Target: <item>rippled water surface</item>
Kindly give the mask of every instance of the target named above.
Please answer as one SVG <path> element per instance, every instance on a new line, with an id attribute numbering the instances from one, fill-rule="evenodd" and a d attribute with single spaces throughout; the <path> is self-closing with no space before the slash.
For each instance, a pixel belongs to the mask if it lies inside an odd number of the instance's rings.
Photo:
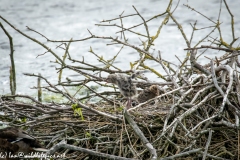
<path id="1" fill-rule="evenodd" d="M 115 33 L 120 29 L 115 27 L 99 27 L 94 24 L 100 24 L 100 21 L 118 17 L 124 11 L 123 15 L 133 14 L 136 13 L 132 6 L 133 4 L 146 20 L 156 15 L 164 12 L 168 4 L 167 0 L 151 0 L 147 1 L 131 0 L 126 1 L 114 0 L 103 0 L 99 1 L 95 0 L 84 1 L 78 0 L 56 0 L 52 1 L 46 0 L 39 1 L 29 0 L 0 0 L 0 15 L 6 19 L 21 31 L 43 43 L 49 47 L 61 57 L 64 52 L 61 48 L 55 49 L 60 44 L 47 42 L 42 36 L 30 31 L 25 27 L 27 26 L 39 32 L 53 40 L 60 40 L 81 39 L 89 36 L 88 29 L 94 34 L 100 36 L 121 36 Z M 47 78 L 53 83 L 57 83 L 57 72 L 55 69 L 56 65 L 51 61 L 55 61 L 54 57 L 39 45 L 23 36 L 13 29 L 0 19 L 0 21 L 13 38 L 15 60 L 17 76 L 17 93 L 27 94 L 28 93 L 34 94 L 36 92 L 30 88 L 36 85 L 36 78 L 32 77 L 24 76 L 23 73 L 40 73 Z M 183 4 L 187 4 L 196 9 L 214 21 L 216 21 L 219 13 L 220 1 L 216 0 L 209 1 L 205 0 L 198 1 L 194 0 L 180 1 L 179 5 L 173 15 L 182 26 L 188 39 L 191 36 L 192 30 L 190 23 L 194 23 L 197 19 L 197 28 L 215 25 L 205 18 L 183 6 Z M 186 48 L 186 44 L 177 26 L 170 20 L 162 29 L 159 38 L 155 41 L 152 52 L 156 54 L 159 49 L 162 53 L 162 57 L 178 65 L 181 64 L 174 55 L 177 55 L 182 61 L 187 53 L 182 49 Z M 110 41 L 99 39 L 93 39 L 76 43 L 72 43 L 69 50 L 72 57 L 80 60 L 84 55 L 85 61 L 95 65 L 102 66 L 96 58 L 88 52 L 91 45 L 95 53 L 108 59 L 112 58 L 120 49 L 121 45 L 107 45 Z M 9 72 L 10 62 L 9 55 L 10 51 L 8 38 L 0 28 L 0 94 L 5 94 L 10 93 L 9 86 Z M 138 58 L 138 53 L 134 50 L 128 47 L 124 47 L 116 61 L 116 65 L 123 70 L 131 69 L 129 64 Z M 223 7 L 221 17 L 221 26 L 223 38 L 227 42 L 232 41 L 232 35 L 230 23 L 230 17 L 225 7 Z M 238 11 L 240 4 L 239 0 L 228 1 L 231 11 L 235 17 L 235 35 L 237 38 L 240 34 L 240 12 Z M 166 16 L 162 16 L 149 23 L 149 31 L 151 36 L 155 35 L 158 28 Z M 141 40 L 147 40 L 143 38 L 127 32 L 125 33 L 131 44 L 141 47 Z M 124 26 L 129 27 L 142 22 L 140 17 L 135 16 L 123 19 Z M 207 35 L 213 29 L 206 29 L 195 32 L 192 47 L 198 41 Z M 77 73 L 64 71 L 64 78 L 69 77 L 75 79 L 82 79 Z M 220 52 L 211 50 L 205 53 L 206 56 L 211 57 L 218 56 Z M 147 34 L 144 25 L 135 29 L 136 32 Z M 161 67 L 157 64 L 147 64 L 161 71 Z M 203 64 L 209 60 L 203 57 L 200 59 Z M 216 30 L 212 36 L 214 39 L 219 35 Z M 172 9 L 175 7 L 178 1 L 174 0 Z M 118 20 L 109 23 L 112 24 L 120 24 Z M 153 75 L 149 75 L 154 80 L 159 80 Z M 234 44 L 238 45 L 239 41 Z"/>

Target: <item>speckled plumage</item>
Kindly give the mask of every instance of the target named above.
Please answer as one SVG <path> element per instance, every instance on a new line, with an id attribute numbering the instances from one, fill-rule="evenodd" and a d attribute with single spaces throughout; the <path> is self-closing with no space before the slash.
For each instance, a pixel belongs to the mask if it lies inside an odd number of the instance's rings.
<path id="1" fill-rule="evenodd" d="M 129 99 L 127 107 L 129 108 L 129 106 L 131 102 L 131 97 L 135 95 L 136 95 L 137 92 L 135 84 L 132 82 L 132 78 L 131 76 L 127 76 L 122 74 L 109 74 L 106 80 L 108 83 L 112 83 L 117 85 L 122 95 L 129 98 L 130 100 Z"/>
<path id="2" fill-rule="evenodd" d="M 151 99 L 155 97 L 159 96 L 159 90 L 157 85 L 154 85 L 150 86 L 151 87 L 145 89 L 138 95 L 137 99 L 139 103 L 142 103 Z"/>
<path id="3" fill-rule="evenodd" d="M 106 81 L 110 83 L 116 84 L 118 87 L 122 95 L 126 97 L 131 97 L 135 95 L 136 95 L 137 92 L 135 84 L 134 85 L 130 76 L 126 76 L 122 74 L 110 74 L 107 79 Z"/>

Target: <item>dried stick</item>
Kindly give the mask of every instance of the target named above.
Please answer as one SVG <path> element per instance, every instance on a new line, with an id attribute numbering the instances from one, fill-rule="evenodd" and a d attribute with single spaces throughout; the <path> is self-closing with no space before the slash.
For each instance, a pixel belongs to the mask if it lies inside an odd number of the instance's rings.
<path id="1" fill-rule="evenodd" d="M 191 104 L 193 104 L 197 99 L 200 95 L 200 94 L 205 92 L 213 87 L 214 87 L 214 85 L 210 85 L 198 91 L 195 95 L 190 103 Z"/>
<path id="2" fill-rule="evenodd" d="M 197 148 L 199 149 L 195 149 L 188 151 L 182 153 L 176 154 L 175 155 L 163 158 L 160 158 L 160 160 L 171 160 L 182 157 L 188 156 L 192 154 L 200 153 L 202 150 L 202 148 Z"/>
<path id="3" fill-rule="evenodd" d="M 41 82 L 41 78 L 38 77 L 37 82 L 38 98 L 38 101 L 41 102 L 42 102 L 42 93 Z M 39 72 L 38 74 L 41 76 L 41 75 Z"/>
<path id="4" fill-rule="evenodd" d="M 159 57 L 159 62 L 165 71 L 168 75 L 172 82 L 175 86 L 177 88 L 179 88 L 179 86 L 170 74 L 167 70 L 165 66 L 162 62 L 162 60 L 161 56 L 160 51 L 158 51 Z M 182 95 L 182 91 L 180 90 L 179 91 Z"/>
<path id="5" fill-rule="evenodd" d="M 63 56 L 63 60 L 64 64 L 62 62 L 61 66 L 64 67 L 66 58 L 68 53 L 70 52 L 68 52 L 71 42 L 69 42 L 66 47 L 65 52 Z M 60 70 L 59 73 L 58 79 L 58 83 L 61 83 L 62 75 L 63 70 Z M 71 40 L 72 40 L 72 39 L 71 38 Z"/>
<path id="6" fill-rule="evenodd" d="M 203 158 L 201 159 L 205 160 L 207 156 L 208 149 L 212 138 L 212 132 L 213 132 L 210 128 L 209 133 L 209 134 L 205 148 L 205 150 L 203 154 Z"/>
<path id="7" fill-rule="evenodd" d="M 112 104 L 116 103 L 115 102 L 111 100 L 110 100 L 107 98 L 106 98 L 100 94 L 96 92 L 92 89 L 86 85 L 84 83 L 84 86 L 94 93 L 98 96 L 102 98 L 103 99 L 104 99 Z"/>
<path id="8" fill-rule="evenodd" d="M 211 62 L 211 66 L 212 78 L 215 86 L 220 93 L 224 98 L 222 105 L 220 109 L 219 115 L 222 114 L 226 101 L 228 105 L 235 110 L 235 111 L 238 115 L 240 118 L 240 114 L 239 112 L 231 103 L 228 99 L 227 97 L 230 90 L 232 86 L 233 80 L 233 71 L 230 66 L 221 66 L 217 67 L 214 71 L 214 65 L 212 60 Z M 229 72 L 229 84 L 227 90 L 225 94 L 224 93 L 220 87 L 219 87 L 216 77 L 215 72 L 223 69 L 226 70 Z"/>
<path id="9" fill-rule="evenodd" d="M 201 49 L 208 48 L 212 49 L 225 51 L 227 52 L 231 52 L 235 51 L 232 49 L 217 47 L 209 46 L 205 45 L 201 45 L 201 47 L 187 48 L 183 49 L 186 50 L 190 50 Z"/>
<path id="10" fill-rule="evenodd" d="M 197 68 L 199 70 L 207 75 L 210 75 L 210 72 L 198 63 L 196 61 L 196 57 L 195 59 L 197 52 L 196 48 L 195 50 L 192 50 L 191 52 L 190 61 L 193 67 Z"/>
<path id="11" fill-rule="evenodd" d="M 66 142 L 64 140 L 62 141 L 61 142 L 57 144 L 49 150 L 48 154 L 51 155 L 55 153 L 55 152 L 61 148 L 63 148 L 76 151 L 80 151 L 80 152 L 88 154 L 93 156 L 107 158 L 107 159 L 122 160 L 135 160 L 131 158 L 119 157 L 121 156 L 116 156 L 109 154 L 102 153 L 98 152 L 88 149 L 83 148 L 81 147 L 77 147 L 72 145 L 66 144 Z"/>
<path id="12" fill-rule="evenodd" d="M 134 6 L 132 6 L 139 16 L 140 16 L 143 21 L 143 23 L 145 27 L 147 33 L 148 43 L 147 48 L 144 49 L 147 51 L 148 51 L 152 44 L 152 43 L 149 32 L 147 24 L 145 20 L 142 16 Z"/>
<path id="13" fill-rule="evenodd" d="M 74 104 L 76 104 L 81 107 L 88 110 L 100 115 L 105 116 L 112 119 L 121 121 L 122 119 L 118 116 L 111 115 L 100 111 L 94 109 L 80 102 L 75 99 L 71 98 L 71 96 L 69 94 L 65 93 L 59 89 L 55 86 L 50 83 L 47 79 L 43 77 L 38 75 L 25 73 L 25 75 L 39 77 L 46 81 L 49 85 L 51 87 L 59 93 L 61 94 L 68 99 Z"/>
<path id="14" fill-rule="evenodd" d="M 16 28 L 9 22 L 4 18 L 1 16 L 0 17 L 2 20 L 3 20 L 10 26 L 15 30 L 24 36 L 31 40 L 40 45 L 53 55 L 54 55 L 57 60 L 58 60 L 63 64 L 64 63 L 61 59 L 61 57 L 60 59 L 58 55 L 57 57 L 57 54 L 52 51 L 52 50 L 42 43 L 31 37 L 22 32 Z"/>
<path id="15" fill-rule="evenodd" d="M 206 96 L 205 96 L 203 100 L 201 101 L 196 105 L 195 105 L 189 109 L 179 116 L 174 119 L 172 123 L 168 126 L 166 127 L 164 131 L 162 131 L 161 135 L 157 138 L 156 139 L 154 142 L 156 142 L 158 140 L 169 131 L 169 129 L 176 127 L 178 121 L 182 121 L 184 118 L 188 116 L 194 112 L 201 106 L 211 97 L 217 93 L 217 91 L 213 91 L 215 92 L 210 93 Z"/>
<path id="16" fill-rule="evenodd" d="M 10 35 L 5 29 L 1 22 L 0 21 L 0 26 L 3 30 L 7 36 L 9 40 L 10 46 L 10 58 L 11 62 L 10 73 L 10 86 L 11 94 L 14 95 L 15 95 L 16 91 L 16 78 L 15 67 L 14 58 L 14 54 L 13 41 L 11 36 Z M 0 17 L 1 19 L 1 15 Z"/>
<path id="17" fill-rule="evenodd" d="M 190 89 L 181 96 L 181 97 L 176 104 L 172 105 L 168 114 L 164 122 L 163 131 L 165 131 L 169 120 L 171 116 L 174 112 L 175 107 L 179 105 L 180 105 L 180 104 L 183 100 L 184 98 L 185 100 L 186 96 L 189 96 L 187 95 L 193 91 L 193 88 Z"/>
<path id="18" fill-rule="evenodd" d="M 152 145 L 147 139 L 139 128 L 134 120 L 132 119 L 127 110 L 124 111 L 124 116 L 127 120 L 128 122 L 131 126 L 134 131 L 138 136 L 141 140 L 143 144 L 144 144 L 151 154 L 152 160 L 156 160 L 157 159 L 157 155 L 156 150 Z"/>
<path id="19" fill-rule="evenodd" d="M 234 16 L 231 12 L 227 4 L 226 0 L 223 0 L 227 10 L 228 10 L 229 13 L 231 17 L 231 22 L 232 36 L 233 40 L 231 44 L 230 44 L 232 47 L 233 43 L 239 38 L 235 38 L 234 27 Z"/>
<path id="20" fill-rule="evenodd" d="M 189 86 L 185 87 L 187 86 L 183 87 L 180 87 L 171 91 L 168 92 L 164 94 L 162 94 L 158 96 L 143 103 L 141 103 L 136 106 L 129 109 L 127 110 L 130 111 L 136 109 L 145 105 L 151 101 L 153 100 L 160 99 L 162 97 L 166 96 L 170 94 L 178 91 L 184 88 L 189 88 Z"/>

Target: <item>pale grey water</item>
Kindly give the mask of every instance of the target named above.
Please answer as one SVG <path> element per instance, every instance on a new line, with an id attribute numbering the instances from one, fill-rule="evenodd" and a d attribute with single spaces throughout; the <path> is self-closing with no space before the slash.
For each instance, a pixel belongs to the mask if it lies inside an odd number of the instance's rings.
<path id="1" fill-rule="evenodd" d="M 149 19 L 153 16 L 164 12 L 168 4 L 167 0 L 152 0 L 148 1 L 130 0 L 126 1 L 114 0 L 89 1 L 73 0 L 44 0 L 40 1 L 32 0 L 0 0 L 0 14 L 17 28 L 32 37 L 42 42 L 47 45 L 61 57 L 64 52 L 60 49 L 55 49 L 59 43 L 50 43 L 40 36 L 27 30 L 26 25 L 53 40 L 60 40 L 81 39 L 89 36 L 88 29 L 94 34 L 101 36 L 111 36 L 116 37 L 115 32 L 120 30 L 118 28 L 110 27 L 98 27 L 94 25 L 104 19 L 109 19 L 117 17 L 124 11 L 124 15 L 136 13 L 131 5 L 135 6 L 145 19 Z M 36 78 L 24 76 L 23 73 L 40 73 L 47 78 L 53 83 L 57 82 L 57 75 L 54 64 L 49 62 L 56 60 L 49 52 L 37 58 L 37 55 L 43 54 L 46 50 L 37 44 L 19 34 L 0 19 L 1 22 L 13 38 L 15 60 L 17 76 L 17 93 L 21 94 L 34 93 L 36 92 L 29 88 L 36 85 Z M 200 28 L 214 25 L 205 18 L 183 6 L 183 4 L 187 4 L 201 12 L 215 21 L 217 19 L 220 5 L 219 0 L 203 0 L 199 1 L 193 0 L 181 1 L 177 9 L 174 13 L 175 17 L 182 26 L 188 38 L 190 37 L 192 30 L 189 24 L 198 21 L 197 27 Z M 164 26 L 159 37 L 155 42 L 155 54 L 159 49 L 162 53 L 162 57 L 176 64 L 181 64 L 175 57 L 176 54 L 182 61 L 186 54 L 183 50 L 186 46 L 181 34 L 178 29 L 170 19 L 168 25 Z M 108 59 L 113 57 L 119 50 L 121 46 L 105 46 L 111 42 L 100 39 L 93 39 L 91 40 L 75 43 L 70 46 L 70 54 L 75 58 L 80 59 L 83 55 L 86 61 L 95 65 L 99 65 L 97 59 L 88 52 L 90 45 L 96 53 L 103 56 Z M 9 40 L 0 28 L 0 94 L 5 94 L 10 93 L 9 84 L 9 69 L 10 65 L 9 52 Z M 117 66 L 124 70 L 130 69 L 129 62 L 132 62 L 138 58 L 138 53 L 134 50 L 125 46 L 116 62 Z M 232 39 L 230 23 L 230 17 L 225 8 L 223 6 L 221 17 L 222 26 L 221 24 L 223 39 L 229 43 Z M 228 1 L 230 9 L 235 16 L 235 34 L 237 38 L 240 34 L 240 14 L 239 10 L 240 2 L 239 0 Z M 165 16 L 155 20 L 149 24 L 150 35 L 154 35 Z M 138 17 L 123 20 L 125 27 L 127 27 L 138 24 L 142 20 Z M 126 32 L 127 37 L 132 44 L 138 46 L 142 43 L 137 36 Z M 194 37 L 193 44 L 204 37 L 211 29 L 196 32 Z M 64 72 L 64 78 L 69 77 L 73 79 L 82 79 L 77 73 L 71 72 Z M 204 54 L 209 57 L 219 56 L 218 51 L 212 51 Z M 152 63 L 148 64 L 161 72 L 161 67 L 156 64 Z M 137 31 L 145 34 L 145 28 L 142 26 L 136 29 Z M 206 58 L 201 58 L 202 63 L 208 62 Z M 217 30 L 212 36 L 216 39 Z M 154 80 L 158 80 L 155 76 L 150 75 Z M 174 8 L 178 3 L 174 0 Z M 115 21 L 110 24 L 119 23 L 119 21 Z M 239 41 L 234 44 L 238 45 Z M 145 38 L 139 37 L 143 40 Z"/>

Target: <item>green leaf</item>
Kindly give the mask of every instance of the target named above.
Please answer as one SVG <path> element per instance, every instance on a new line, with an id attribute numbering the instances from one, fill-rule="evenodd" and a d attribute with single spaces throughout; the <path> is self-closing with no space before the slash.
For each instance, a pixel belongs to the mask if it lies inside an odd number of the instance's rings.
<path id="1" fill-rule="evenodd" d="M 119 111 L 123 111 L 125 107 L 124 106 L 120 106 L 118 109 Z"/>
<path id="2" fill-rule="evenodd" d="M 81 118 L 81 120 L 85 120 L 84 119 L 82 112 L 82 109 L 81 108 L 77 108 L 78 104 L 72 104 L 72 108 L 74 112 L 75 117 L 77 115 L 79 115 Z"/>
<path id="3" fill-rule="evenodd" d="M 77 108 L 78 104 L 73 104 L 71 105 L 73 109 L 74 110 Z"/>
<path id="4" fill-rule="evenodd" d="M 87 132 L 85 133 L 85 137 L 90 138 L 91 138 L 91 133 Z"/>
<path id="5" fill-rule="evenodd" d="M 134 65 L 134 64 L 130 62 L 130 68 L 133 69 Z"/>
<path id="6" fill-rule="evenodd" d="M 27 118 L 25 117 L 23 118 L 21 118 L 21 122 L 26 123 L 27 122 Z"/>

